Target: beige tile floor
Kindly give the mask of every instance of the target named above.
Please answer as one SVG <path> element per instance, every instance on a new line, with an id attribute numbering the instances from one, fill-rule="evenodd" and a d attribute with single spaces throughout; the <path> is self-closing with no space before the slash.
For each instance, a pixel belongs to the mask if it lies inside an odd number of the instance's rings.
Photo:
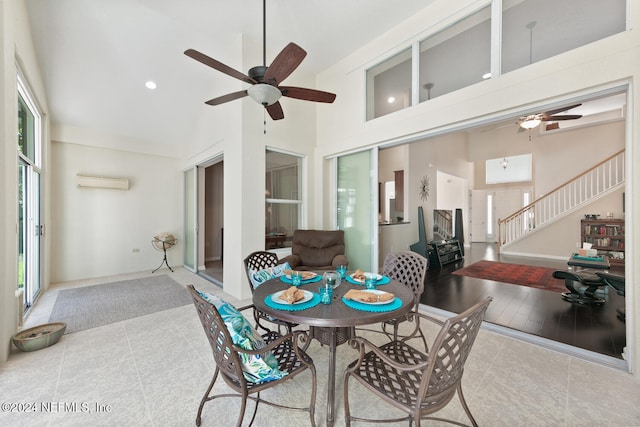
<path id="1" fill-rule="evenodd" d="M 0 412 L 0 426 L 193 426 L 198 405 L 214 369 L 211 353 L 193 306 L 189 305 L 63 336 L 58 344 L 32 353 L 12 353 L 7 363 L 0 367 L 0 402 L 26 406 L 39 412 Z M 640 426 L 640 384 L 625 372 L 596 364 L 483 329 L 467 362 L 463 385 L 469 405 L 480 426 Z M 130 275 L 53 285 L 42 297 L 28 318 L 25 327 L 47 323 L 58 289 L 101 283 L 149 274 Z M 208 402 L 203 413 L 203 426 L 234 426 L 239 405 L 237 398 Z M 313 342 L 309 350 L 318 370 L 318 396 L 316 421 L 319 426 L 326 425 L 326 395 L 327 349 Z M 254 426 L 293 426 L 308 425 L 308 417 L 303 414 L 260 406 Z M 308 375 L 299 376 L 288 386 L 262 396 L 282 401 L 306 400 L 308 395 Z M 234 304 L 246 303 L 234 299 L 206 280 L 179 267 L 171 276 L 178 282 L 219 294 Z M 394 410 L 374 400 L 354 386 L 351 396 L 355 413 L 374 412 L 383 415 L 395 415 Z M 355 351 L 348 346 L 339 346 L 337 372 L 341 373 L 348 362 L 355 358 Z M 441 414 L 464 422 L 464 414 L 456 398 Z M 342 402 L 342 378 L 338 375 L 336 426 L 344 425 Z M 379 335 L 368 333 L 372 340 L 380 340 Z M 215 387 L 222 390 L 226 387 L 221 383 Z M 50 412 L 41 412 L 47 404 Z"/>

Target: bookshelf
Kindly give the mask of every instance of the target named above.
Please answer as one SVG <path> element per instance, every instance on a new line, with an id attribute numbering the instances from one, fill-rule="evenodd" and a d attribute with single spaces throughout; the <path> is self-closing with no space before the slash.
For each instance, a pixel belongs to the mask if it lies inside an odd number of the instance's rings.
<path id="1" fill-rule="evenodd" d="M 601 220 L 581 220 L 581 236 L 582 242 L 592 243 L 592 249 L 596 249 L 599 255 L 607 255 L 610 259 L 611 266 L 624 266 L 625 236 L 625 227 L 624 220 L 618 219 L 603 219 Z"/>

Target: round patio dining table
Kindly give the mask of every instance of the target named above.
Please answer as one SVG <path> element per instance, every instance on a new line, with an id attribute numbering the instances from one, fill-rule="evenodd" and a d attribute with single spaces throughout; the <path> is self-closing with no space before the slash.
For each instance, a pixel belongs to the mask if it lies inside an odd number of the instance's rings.
<path id="1" fill-rule="evenodd" d="M 280 308 L 274 308 L 274 303 L 266 304 L 265 299 L 270 298 L 276 292 L 289 288 L 291 284 L 284 282 L 282 278 L 274 278 L 257 287 L 253 294 L 253 304 L 259 310 L 272 316 L 285 321 L 309 326 L 310 339 L 315 339 L 329 348 L 329 358 L 327 404 L 327 426 L 332 427 L 334 422 L 336 347 L 351 338 L 354 334 L 355 327 L 382 322 L 402 316 L 408 313 L 414 305 L 414 294 L 409 288 L 395 280 L 389 280 L 386 284 L 378 286 L 377 289 L 393 293 L 400 301 L 393 305 L 394 309 L 386 311 L 371 311 L 353 308 L 345 304 L 342 298 L 349 289 L 364 289 L 364 286 L 351 283 L 343 278 L 341 285 L 334 289 L 331 304 L 319 304 L 300 310 L 287 310 Z M 301 289 L 317 293 L 322 280 L 301 285 Z M 371 306 L 371 310 L 388 310 L 381 305 Z"/>

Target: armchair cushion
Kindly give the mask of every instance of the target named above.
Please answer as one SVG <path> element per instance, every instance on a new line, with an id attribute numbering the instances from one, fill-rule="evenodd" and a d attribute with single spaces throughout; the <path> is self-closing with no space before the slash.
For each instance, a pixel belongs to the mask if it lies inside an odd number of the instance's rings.
<path id="1" fill-rule="evenodd" d="M 292 254 L 282 259 L 281 262 L 289 262 L 292 269 L 333 269 L 342 264 L 348 265 L 348 261 L 345 255 L 344 230 L 296 230 L 293 235 L 292 244 Z"/>
<path id="2" fill-rule="evenodd" d="M 233 343 L 244 350 L 258 350 L 265 347 L 266 343 L 244 316 L 232 305 L 226 302 L 217 296 L 199 291 L 198 293 L 203 299 L 216 307 L 229 333 Z M 278 369 L 278 361 L 270 351 L 262 355 L 255 355 L 243 353 L 239 353 L 243 374 L 246 380 L 252 383 L 261 383 L 280 379 L 287 374 Z"/>

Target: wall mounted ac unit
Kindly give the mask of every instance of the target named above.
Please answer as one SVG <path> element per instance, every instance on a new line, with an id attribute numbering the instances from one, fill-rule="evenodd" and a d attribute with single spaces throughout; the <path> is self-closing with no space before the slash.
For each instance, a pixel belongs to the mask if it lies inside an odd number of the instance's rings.
<path id="1" fill-rule="evenodd" d="M 77 186 L 80 188 L 101 188 L 110 189 L 129 190 L 129 179 L 125 178 L 116 178 L 96 177 L 80 175 L 76 175 Z"/>

